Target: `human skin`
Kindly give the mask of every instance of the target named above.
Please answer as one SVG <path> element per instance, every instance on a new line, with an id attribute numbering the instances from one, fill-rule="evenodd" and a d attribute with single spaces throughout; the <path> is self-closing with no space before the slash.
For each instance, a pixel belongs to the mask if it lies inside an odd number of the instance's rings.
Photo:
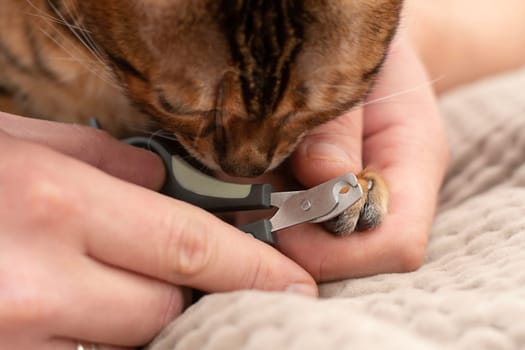
<path id="1" fill-rule="evenodd" d="M 483 77 L 517 68 L 525 64 L 525 2 L 518 0 L 504 0 L 497 3 L 472 0 L 407 0 L 398 38 L 380 75 L 377 86 L 367 100 L 368 105 L 315 130 L 299 147 L 292 159 L 292 169 L 295 176 L 306 186 L 312 186 L 348 171 L 358 172 L 365 167 L 373 168 L 384 176 L 390 188 L 391 198 L 389 212 L 383 224 L 375 230 L 354 234 L 343 240 L 319 232 L 314 226 L 304 229 L 291 229 L 279 236 L 280 249 L 304 267 L 319 281 L 330 281 L 336 279 L 390 272 L 404 272 L 416 269 L 423 263 L 438 192 L 448 160 L 448 151 L 446 139 L 435 99 L 436 95 Z M 311 145 L 320 144 L 317 149 Z"/>
<path id="2" fill-rule="evenodd" d="M 405 0 L 404 22 L 403 26 L 427 69 L 430 79 L 434 81 L 434 89 L 438 94 L 483 77 L 518 68 L 525 64 L 525 2 L 521 0 L 501 0 L 497 2 L 472 0 Z"/>
<path id="3" fill-rule="evenodd" d="M 423 262 L 439 190 L 448 161 L 448 148 L 445 134 L 432 87 L 423 65 L 409 41 L 404 36 L 395 41 L 377 85 L 363 107 L 317 129 L 309 135 L 299 147 L 291 161 L 294 176 L 306 186 L 312 186 L 346 172 L 358 172 L 366 166 L 383 175 L 389 188 L 391 200 L 388 213 L 380 227 L 370 231 L 355 233 L 342 239 L 320 231 L 317 225 L 289 229 L 279 235 L 279 248 L 311 273 L 317 281 L 323 281 L 391 272 L 405 272 L 417 269 Z"/>
<path id="4" fill-rule="evenodd" d="M 278 248 L 283 254 L 247 236 L 203 211 L 154 193 L 163 181 L 163 167 L 156 156 L 127 146 L 98 131 L 76 126 L 67 126 L 3 115 L 0 119 L 0 147 L 5 150 L 0 167 L 0 241 L 4 253 L 0 257 L 0 324 L 2 345 L 10 348 L 71 349 L 78 338 L 89 343 L 112 344 L 127 347 L 143 344 L 180 313 L 186 304 L 186 285 L 212 292 L 243 289 L 286 290 L 316 296 L 315 282 L 417 269 L 423 262 L 439 188 L 446 168 L 448 153 L 446 141 L 433 90 L 440 92 L 478 77 L 514 67 L 524 61 L 514 39 L 496 41 L 504 55 L 496 55 L 483 36 L 503 22 L 504 12 L 493 16 L 483 3 L 475 3 L 491 21 L 476 19 L 453 22 L 447 30 L 438 27 L 445 10 L 467 8 L 469 1 L 440 2 L 409 0 L 401 33 L 406 35 L 396 40 L 377 84 L 364 106 L 312 131 L 285 165 L 304 186 L 312 186 L 349 171 L 358 172 L 365 167 L 373 168 L 385 177 L 391 193 L 389 213 L 377 229 L 340 238 L 331 236 L 318 225 L 304 225 L 279 232 Z M 458 29 L 484 27 L 489 30 L 468 31 L 462 39 L 452 35 Z M 468 65 L 471 52 L 487 58 Z M 451 55 L 436 59 L 436 48 Z M 519 29 L 517 16 L 507 19 Z"/>
<path id="5" fill-rule="evenodd" d="M 370 104 L 317 129 L 306 138 L 288 164 L 295 175 L 304 185 L 311 186 L 348 171 L 359 171 L 363 164 L 381 171 L 390 186 L 392 200 L 389 214 L 379 229 L 342 238 L 332 237 L 318 225 L 305 225 L 281 232 L 278 247 L 284 254 L 253 239 L 202 210 L 155 193 L 163 181 L 163 168 L 158 158 L 149 152 L 127 146 L 97 130 L 5 115 L 0 118 L 0 147 L 5 150 L 0 168 L 0 243 L 5 253 L 0 257 L 2 345 L 12 349 L 72 349 L 76 340 L 100 344 L 102 349 L 114 349 L 145 344 L 166 324 L 181 313 L 187 301 L 184 286 L 214 292 L 244 289 L 283 290 L 316 296 L 315 282 L 386 272 L 414 270 L 422 263 L 439 187 L 446 163 L 446 146 L 434 98 L 423 69 L 408 42 L 399 39 L 394 45 L 377 87 L 369 98 Z M 402 93 L 378 103 L 372 102 L 393 93 Z M 320 146 L 320 140 L 329 146 Z"/>
<path id="6" fill-rule="evenodd" d="M 188 302 L 188 286 L 213 292 L 249 289 L 292 292 L 315 296 L 317 291 L 314 281 L 302 268 L 271 247 L 248 236 L 203 210 L 156 193 L 164 179 L 164 168 L 158 157 L 147 151 L 129 146 L 94 129 L 17 117 L 0 113 L 0 147 L 3 151 L 0 166 L 0 331 L 0 347 L 8 349 L 74 349 L 77 340 L 100 344 L 102 349 L 114 349 L 145 344 L 164 326 L 180 314 Z"/>

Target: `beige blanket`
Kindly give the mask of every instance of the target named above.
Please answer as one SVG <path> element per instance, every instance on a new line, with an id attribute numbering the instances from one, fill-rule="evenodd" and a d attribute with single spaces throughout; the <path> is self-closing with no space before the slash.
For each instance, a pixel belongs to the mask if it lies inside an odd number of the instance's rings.
<path id="1" fill-rule="evenodd" d="M 151 345 L 150 350 L 273 349 L 419 349 L 525 349 L 525 70 L 480 82 L 453 92 L 442 98 L 441 105 L 448 127 L 452 156 L 451 166 L 443 189 L 426 260 L 422 268 L 413 273 L 382 275 L 321 285 L 322 299 L 316 300 L 290 295 L 255 292 L 242 292 L 207 296 L 169 326 Z"/>

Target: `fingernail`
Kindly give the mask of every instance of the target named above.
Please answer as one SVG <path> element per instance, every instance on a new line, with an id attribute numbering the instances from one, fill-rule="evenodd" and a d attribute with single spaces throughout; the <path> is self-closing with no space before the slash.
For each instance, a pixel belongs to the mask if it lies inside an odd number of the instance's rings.
<path id="1" fill-rule="evenodd" d="M 312 143 L 307 146 L 306 154 L 308 158 L 312 160 L 319 160 L 333 162 L 340 162 L 347 163 L 350 159 L 349 154 L 335 144 L 327 143 Z"/>
<path id="2" fill-rule="evenodd" d="M 317 297 L 318 295 L 318 291 L 317 286 L 308 284 L 303 284 L 300 283 L 296 284 L 292 284 L 288 286 L 285 290 L 285 292 L 290 293 L 297 294 L 310 297 Z"/>

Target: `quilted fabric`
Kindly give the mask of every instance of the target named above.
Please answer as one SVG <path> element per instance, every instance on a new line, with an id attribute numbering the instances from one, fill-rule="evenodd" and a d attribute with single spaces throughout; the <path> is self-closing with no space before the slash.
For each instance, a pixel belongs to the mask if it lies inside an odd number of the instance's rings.
<path id="1" fill-rule="evenodd" d="M 164 330 L 152 344 L 149 350 L 240 349 L 252 350 L 281 349 L 428 349 L 525 349 L 525 69 L 457 90 L 442 98 L 441 107 L 447 123 L 452 155 L 451 165 L 442 192 L 425 263 L 419 270 L 412 273 L 382 275 L 321 285 L 322 299 L 316 300 L 292 295 L 255 292 L 241 292 L 206 296 Z"/>

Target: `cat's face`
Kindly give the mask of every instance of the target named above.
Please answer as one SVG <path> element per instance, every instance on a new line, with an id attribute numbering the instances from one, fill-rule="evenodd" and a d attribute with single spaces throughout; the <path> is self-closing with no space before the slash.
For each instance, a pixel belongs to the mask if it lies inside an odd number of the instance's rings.
<path id="1" fill-rule="evenodd" d="M 172 132 L 188 151 L 207 166 L 238 176 L 254 176 L 275 167 L 291 153 L 306 131 L 339 115 L 360 101 L 370 89 L 398 23 L 402 0 L 105 0 L 79 1 L 73 1 L 83 24 L 91 34 L 94 43 L 106 53 L 107 60 L 136 106 L 155 118 L 165 130 Z"/>

